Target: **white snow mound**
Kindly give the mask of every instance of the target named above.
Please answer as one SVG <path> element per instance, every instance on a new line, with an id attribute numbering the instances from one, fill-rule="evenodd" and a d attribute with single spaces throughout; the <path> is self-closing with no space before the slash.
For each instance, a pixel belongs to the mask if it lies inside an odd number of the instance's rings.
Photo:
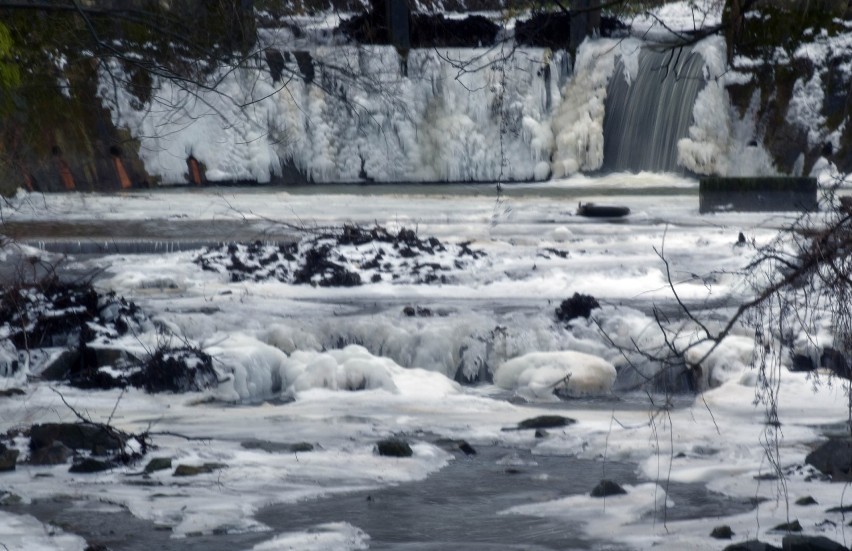
<path id="1" fill-rule="evenodd" d="M 498 367 L 494 375 L 494 384 L 508 390 L 514 390 L 520 395 L 529 399 L 554 399 L 554 391 L 558 389 L 561 394 L 575 397 L 605 394 L 611 391 L 616 375 L 616 369 L 611 363 L 597 356 L 573 351 L 561 351 L 557 352 L 535 352 L 511 359 Z"/>

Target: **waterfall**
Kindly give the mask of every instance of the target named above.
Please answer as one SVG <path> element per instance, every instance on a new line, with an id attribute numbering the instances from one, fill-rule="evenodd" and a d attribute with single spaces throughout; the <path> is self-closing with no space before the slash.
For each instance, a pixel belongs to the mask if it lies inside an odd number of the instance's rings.
<path id="1" fill-rule="evenodd" d="M 684 170 L 677 165 L 677 141 L 687 136 L 696 99 L 705 82 L 703 71 L 705 62 L 702 56 L 690 50 L 656 51 L 645 47 L 639 55 L 639 70 L 631 83 L 621 76 L 625 73 L 622 59 L 617 60 L 613 78 L 608 83 L 604 122 L 604 154 L 603 171 L 632 171 L 676 172 Z"/>

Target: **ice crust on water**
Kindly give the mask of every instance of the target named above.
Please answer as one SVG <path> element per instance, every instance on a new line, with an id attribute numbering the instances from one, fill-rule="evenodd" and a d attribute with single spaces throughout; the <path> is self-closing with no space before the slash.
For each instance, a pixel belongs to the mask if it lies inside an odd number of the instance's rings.
<path id="1" fill-rule="evenodd" d="M 298 549 L 300 551 L 351 551 L 369 549 L 369 536 L 358 528 L 344 522 L 319 525 L 309 531 L 281 534 L 268 541 L 255 545 L 250 551 L 289 551 Z"/>
<path id="2" fill-rule="evenodd" d="M 5 550 L 12 551 L 82 551 L 88 547 L 86 541 L 81 537 L 65 533 L 58 527 L 45 524 L 28 515 L 20 515 L 9 513 L 0 508 L 0 543 Z"/>

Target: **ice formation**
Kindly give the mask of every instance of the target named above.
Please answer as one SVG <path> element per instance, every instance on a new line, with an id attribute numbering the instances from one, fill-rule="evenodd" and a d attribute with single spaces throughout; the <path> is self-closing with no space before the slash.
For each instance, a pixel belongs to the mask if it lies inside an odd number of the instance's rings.
<path id="1" fill-rule="evenodd" d="M 143 105 L 126 90 L 113 87 L 108 72 L 103 74 L 98 92 L 119 126 L 127 127 L 141 142 L 140 154 L 148 171 L 167 183 L 185 182 L 186 159 L 191 155 L 205 166 L 208 181 L 247 180 L 266 182 L 281 174 L 283 164 L 294 168 L 312 182 L 533 180 L 548 177 L 552 138 L 549 115 L 560 98 L 559 84 L 566 78 L 566 54 L 540 49 L 412 49 L 404 63 L 394 48 L 373 46 L 319 46 L 310 51 L 312 72 L 304 75 L 290 54 L 287 71 L 296 76 L 285 83 L 274 82 L 264 62 L 258 60 L 254 67 L 220 71 L 216 90 L 188 89 L 170 81 L 155 81 L 156 102 Z M 110 71 L 122 71 L 115 63 Z"/>
<path id="2" fill-rule="evenodd" d="M 533 352 L 510 360 L 497 367 L 494 376 L 494 383 L 501 388 L 515 391 L 524 398 L 543 399 L 552 399 L 557 391 L 564 395 L 575 397 L 606 394 L 611 390 L 616 377 L 615 366 L 602 358 L 580 352 L 564 351 L 560 352 Z"/>

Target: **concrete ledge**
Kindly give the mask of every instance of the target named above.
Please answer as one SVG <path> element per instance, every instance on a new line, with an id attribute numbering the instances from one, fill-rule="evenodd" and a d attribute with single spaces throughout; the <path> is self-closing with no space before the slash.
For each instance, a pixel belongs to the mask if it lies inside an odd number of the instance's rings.
<path id="1" fill-rule="evenodd" d="M 733 211 L 748 212 L 771 211 L 814 211 L 818 209 L 817 194 L 817 182 L 815 178 L 793 177 L 710 177 L 700 179 L 699 198 L 699 213 Z"/>

